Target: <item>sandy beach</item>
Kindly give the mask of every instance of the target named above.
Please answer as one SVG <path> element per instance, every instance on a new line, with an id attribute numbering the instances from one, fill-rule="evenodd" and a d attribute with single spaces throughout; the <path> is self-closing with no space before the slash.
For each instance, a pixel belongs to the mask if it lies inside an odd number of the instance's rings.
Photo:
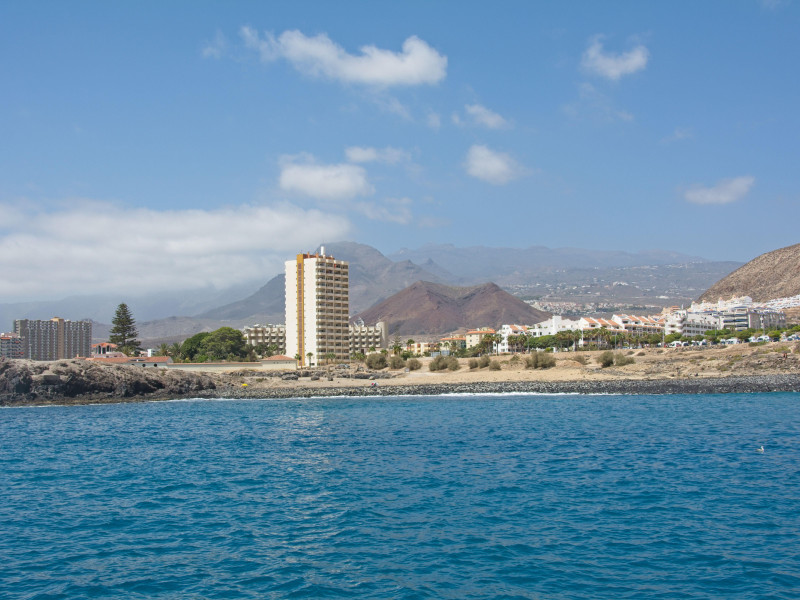
<path id="1" fill-rule="evenodd" d="M 557 353 L 555 366 L 548 369 L 525 368 L 525 355 L 504 355 L 491 358 L 501 364 L 499 371 L 488 368 L 469 369 L 469 359 L 459 359 L 460 368 L 455 371 L 429 371 L 430 358 L 421 359 L 422 368 L 416 371 L 386 370 L 375 374 L 376 379 L 357 379 L 347 376 L 348 371 L 331 368 L 318 381 L 305 376 L 296 381 L 285 381 L 278 377 L 264 377 L 263 373 L 236 373 L 222 377 L 217 394 L 247 397 L 280 397 L 320 395 L 417 394 L 459 392 L 506 392 L 513 391 L 589 393 L 619 393 L 734 392 L 739 391 L 800 390 L 800 345 L 773 343 L 760 346 L 739 345 L 721 348 L 640 349 L 619 351 L 624 355 L 633 357 L 633 364 L 603 368 L 599 363 L 600 351 Z"/>

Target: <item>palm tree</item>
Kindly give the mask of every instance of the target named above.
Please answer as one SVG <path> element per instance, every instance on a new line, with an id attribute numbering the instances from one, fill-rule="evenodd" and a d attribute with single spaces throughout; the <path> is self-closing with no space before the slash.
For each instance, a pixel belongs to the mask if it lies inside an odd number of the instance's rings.
<path id="1" fill-rule="evenodd" d="M 159 356 L 168 356 L 169 354 L 169 348 L 167 344 L 166 343 L 162 343 L 159 347 L 157 354 Z"/>
<path id="2" fill-rule="evenodd" d="M 306 353 L 306 357 L 308 358 L 308 366 L 311 366 L 311 360 L 313 356 L 314 353 L 309 351 L 309 352 Z"/>
<path id="3" fill-rule="evenodd" d="M 169 347 L 168 354 L 174 361 L 178 361 L 182 358 L 181 347 L 181 343 L 175 342 Z"/>

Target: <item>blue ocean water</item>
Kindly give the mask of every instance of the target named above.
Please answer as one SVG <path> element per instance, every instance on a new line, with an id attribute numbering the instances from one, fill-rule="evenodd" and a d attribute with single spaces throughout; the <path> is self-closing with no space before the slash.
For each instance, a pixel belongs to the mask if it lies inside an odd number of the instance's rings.
<path id="1" fill-rule="evenodd" d="M 0 409 L 0 597 L 33 599 L 134 598 L 524 598 L 547 599 L 652 598 L 800 598 L 800 394 L 702 396 L 480 396 L 182 402 Z"/>

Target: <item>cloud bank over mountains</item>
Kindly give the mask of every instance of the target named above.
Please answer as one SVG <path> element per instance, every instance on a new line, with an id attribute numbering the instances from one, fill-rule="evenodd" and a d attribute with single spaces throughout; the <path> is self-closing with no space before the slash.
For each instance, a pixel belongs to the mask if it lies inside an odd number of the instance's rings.
<path id="1" fill-rule="evenodd" d="M 82 200 L 72 201 L 47 208 L 20 200 L 14 205 L 0 204 L 0 283 L 4 301 L 55 298 L 71 294 L 151 292 L 197 288 L 207 284 L 224 287 L 279 271 L 284 260 L 302 248 L 313 248 L 324 239 L 346 239 L 352 231 L 351 224 L 345 217 L 315 209 L 303 209 L 289 204 L 225 207 L 214 210 L 159 210 L 126 207 L 110 203 Z"/>

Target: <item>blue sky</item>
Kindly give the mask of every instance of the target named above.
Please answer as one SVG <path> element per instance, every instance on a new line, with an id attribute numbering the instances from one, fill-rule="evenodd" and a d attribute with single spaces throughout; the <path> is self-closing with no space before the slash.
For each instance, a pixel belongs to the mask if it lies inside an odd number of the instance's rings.
<path id="1" fill-rule="evenodd" d="M 659 248 L 717 259 L 745 261 L 772 249 L 797 243 L 800 218 L 799 6 L 795 0 L 729 0 L 700 2 L 393 2 L 3 2 L 0 14 L 0 301 L 43 299 L 83 293 L 119 293 L 227 285 L 274 276 L 285 259 L 325 241 L 351 240 L 372 245 L 385 253 L 429 243 L 523 247 L 534 245 L 634 251 Z"/>

